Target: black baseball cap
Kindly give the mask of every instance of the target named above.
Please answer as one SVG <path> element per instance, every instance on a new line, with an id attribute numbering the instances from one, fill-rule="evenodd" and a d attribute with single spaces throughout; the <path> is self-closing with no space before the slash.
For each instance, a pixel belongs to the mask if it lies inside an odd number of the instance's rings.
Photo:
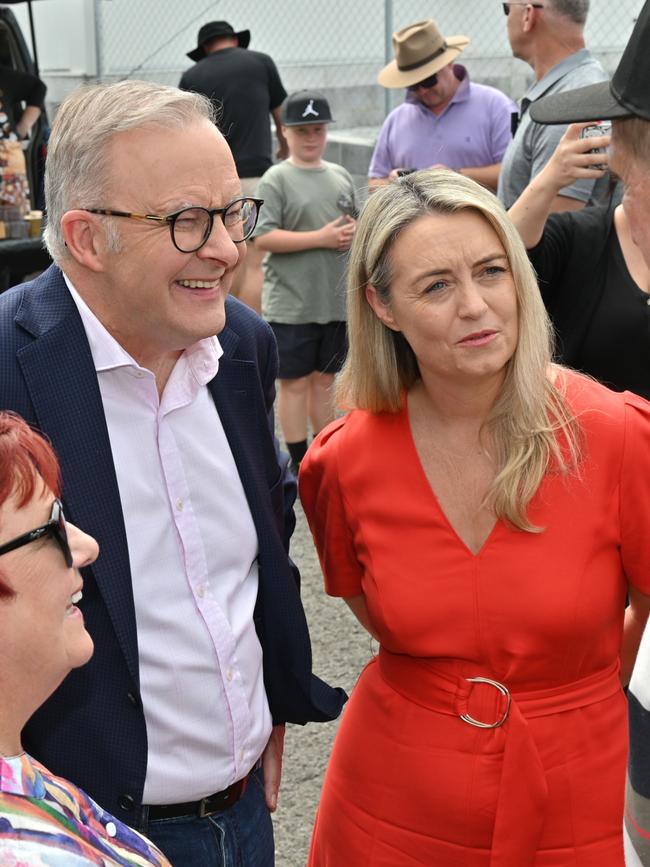
<path id="1" fill-rule="evenodd" d="M 302 90 L 290 94 L 282 105 L 281 118 L 283 125 L 290 126 L 329 123 L 334 122 L 327 99 L 320 93 L 309 90 Z"/>
<path id="2" fill-rule="evenodd" d="M 532 103 L 529 109 L 531 119 L 542 124 L 555 124 L 599 120 L 620 119 L 635 116 L 650 121 L 650 0 L 646 0 L 612 80 L 545 97 Z"/>

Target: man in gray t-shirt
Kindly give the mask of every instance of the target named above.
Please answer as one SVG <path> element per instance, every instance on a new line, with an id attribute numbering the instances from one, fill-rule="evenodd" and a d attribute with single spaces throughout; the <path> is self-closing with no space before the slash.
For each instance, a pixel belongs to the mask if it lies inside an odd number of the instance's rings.
<path id="1" fill-rule="evenodd" d="M 548 162 L 565 130 L 566 125 L 546 126 L 533 122 L 527 109 L 530 103 L 548 94 L 566 91 L 607 80 L 607 76 L 602 66 L 585 47 L 583 32 L 590 0 L 545 0 L 544 4 L 506 3 L 508 36 L 514 56 L 526 61 L 534 70 L 536 80 L 521 101 L 520 121 L 515 135 L 504 155 L 498 187 L 498 196 L 508 209 L 524 189 Z M 595 182 L 591 180 L 579 180 L 561 190 L 555 198 L 552 208 L 554 212 L 580 209 L 592 198 L 599 198 L 608 182 L 605 178 Z"/>

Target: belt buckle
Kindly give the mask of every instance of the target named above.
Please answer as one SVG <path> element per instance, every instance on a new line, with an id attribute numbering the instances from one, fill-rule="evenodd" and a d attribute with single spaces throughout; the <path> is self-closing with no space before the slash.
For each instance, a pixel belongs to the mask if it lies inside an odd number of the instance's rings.
<path id="1" fill-rule="evenodd" d="M 199 802 L 198 817 L 200 818 L 204 818 L 214 814 L 216 811 L 213 809 L 207 809 L 206 806 L 209 799 L 205 798 Z"/>
<path id="2" fill-rule="evenodd" d="M 199 802 L 198 813 L 198 818 L 204 818 L 223 811 L 229 804 L 231 793 L 231 786 L 229 788 L 218 794 L 220 803 L 214 803 L 218 798 L 214 795 L 204 798 Z"/>
<path id="3" fill-rule="evenodd" d="M 502 726 L 508 718 L 511 701 L 511 696 L 509 691 L 506 686 L 494 680 L 479 676 L 465 679 L 470 683 L 481 683 L 490 685 L 497 689 L 498 692 L 506 698 L 506 705 L 505 710 L 501 718 L 492 723 L 486 723 L 475 719 L 467 713 L 460 714 L 460 719 L 473 726 L 484 729 L 493 729 Z"/>

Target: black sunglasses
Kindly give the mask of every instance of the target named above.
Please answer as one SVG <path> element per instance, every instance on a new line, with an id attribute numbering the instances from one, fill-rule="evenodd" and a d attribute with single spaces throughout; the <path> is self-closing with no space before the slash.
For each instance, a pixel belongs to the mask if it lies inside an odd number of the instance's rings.
<path id="1" fill-rule="evenodd" d="M 66 564 L 69 568 L 73 566 L 73 558 L 68 539 L 64 514 L 61 502 L 58 498 L 54 500 L 49 521 L 45 524 L 15 538 L 0 546 L 0 556 L 47 536 L 52 536 L 59 546 L 63 554 Z"/>
<path id="2" fill-rule="evenodd" d="M 514 2 L 503 2 L 502 6 L 505 16 L 509 16 L 510 7 L 514 5 L 524 6 L 528 6 L 540 9 L 544 8 L 544 4 L 536 3 Z"/>
<path id="3" fill-rule="evenodd" d="M 415 84 L 408 86 L 407 89 L 409 91 L 414 92 L 421 88 L 427 89 L 433 87 L 437 84 L 438 80 L 438 74 L 433 74 L 433 75 Z"/>

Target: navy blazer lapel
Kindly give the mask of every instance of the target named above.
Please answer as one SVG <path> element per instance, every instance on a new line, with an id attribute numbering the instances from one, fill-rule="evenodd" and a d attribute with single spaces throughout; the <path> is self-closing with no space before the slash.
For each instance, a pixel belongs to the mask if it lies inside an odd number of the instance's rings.
<path id="1" fill-rule="evenodd" d="M 36 338 L 18 351 L 18 360 L 33 404 L 38 425 L 50 438 L 60 460 L 63 482 L 63 497 L 66 511 L 71 521 L 96 538 L 100 547 L 100 556 L 90 568 L 106 605 L 132 677 L 138 683 L 137 635 L 127 542 L 117 482 L 99 387 L 92 357 L 80 316 L 63 280 L 58 272 L 34 304 L 27 301 L 18 313 L 17 321 Z"/>
<path id="2" fill-rule="evenodd" d="M 268 421 L 260 395 L 259 373 L 254 361 L 238 359 L 231 357 L 239 337 L 228 327 L 218 337 L 224 351 L 216 377 L 208 384 L 234 458 L 257 531 L 260 547 L 268 533 L 268 489 L 279 479 L 267 477 L 267 472 L 275 470 L 275 475 L 280 476 L 272 439 L 268 434 Z"/>

